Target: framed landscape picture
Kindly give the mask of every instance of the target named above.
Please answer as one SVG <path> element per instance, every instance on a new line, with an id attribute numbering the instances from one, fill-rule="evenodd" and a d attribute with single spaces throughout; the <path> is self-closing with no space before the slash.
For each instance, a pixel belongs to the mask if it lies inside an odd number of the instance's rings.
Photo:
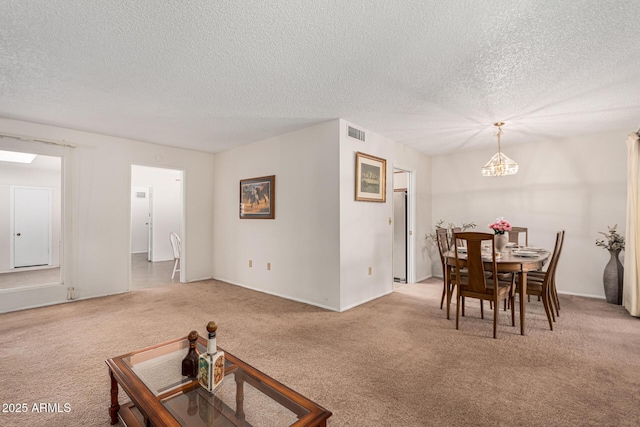
<path id="1" fill-rule="evenodd" d="M 386 160 L 357 151 L 356 156 L 355 201 L 386 202 Z"/>
<path id="2" fill-rule="evenodd" d="M 275 219 L 275 175 L 261 177 L 241 180 L 240 181 L 240 188 L 239 199 L 240 197 L 239 215 L 240 219 Z"/>

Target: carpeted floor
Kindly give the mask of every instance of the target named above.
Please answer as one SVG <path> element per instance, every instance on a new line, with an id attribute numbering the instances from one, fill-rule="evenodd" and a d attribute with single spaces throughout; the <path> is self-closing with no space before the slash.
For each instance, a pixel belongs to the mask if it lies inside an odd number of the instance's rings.
<path id="1" fill-rule="evenodd" d="M 439 307 L 441 282 L 436 279 L 398 287 L 394 293 L 340 314 L 215 281 L 170 285 L 125 294 L 0 315 L 0 404 L 0 426 L 46 425 L 51 426 L 108 426 L 109 382 L 105 359 L 187 334 L 193 328 L 204 334 L 206 322 L 214 320 L 219 323 L 218 345 L 332 411 L 329 426 L 498 426 L 640 426 L 640 319 L 630 317 L 623 308 L 588 298 L 561 296 L 562 311 L 554 332 L 549 331 L 541 304 L 533 300 L 527 308 L 527 336 L 519 336 L 519 326 L 511 327 L 508 311 L 501 314 L 497 340 L 492 339 L 491 310 L 485 320 L 480 320 L 478 306 L 471 301 L 459 331 Z M 52 413 L 33 413 L 33 403 L 69 404 L 70 412 Z M 27 403 L 28 413 L 7 413 L 10 404 Z M 260 420 L 248 420 L 256 426 L 270 424 Z"/>

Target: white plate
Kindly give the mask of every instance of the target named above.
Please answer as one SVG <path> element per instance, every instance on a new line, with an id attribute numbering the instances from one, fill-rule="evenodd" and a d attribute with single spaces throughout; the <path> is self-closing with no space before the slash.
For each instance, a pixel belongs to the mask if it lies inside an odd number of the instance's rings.
<path id="1" fill-rule="evenodd" d="M 540 252 L 544 252 L 545 250 L 546 249 L 535 247 L 523 247 L 522 250 L 527 251 Z"/>
<path id="2" fill-rule="evenodd" d="M 466 253 L 467 252 L 467 248 L 465 247 L 459 247 L 457 248 L 458 252 L 462 253 Z"/>
<path id="3" fill-rule="evenodd" d="M 511 252 L 513 253 L 512 254 L 516 256 L 529 257 L 535 257 L 539 255 L 539 253 L 535 251 L 515 250 Z"/>
<path id="4" fill-rule="evenodd" d="M 513 247 L 517 247 L 517 244 L 513 242 L 508 242 L 510 243 L 507 243 L 505 247 L 511 248 Z"/>

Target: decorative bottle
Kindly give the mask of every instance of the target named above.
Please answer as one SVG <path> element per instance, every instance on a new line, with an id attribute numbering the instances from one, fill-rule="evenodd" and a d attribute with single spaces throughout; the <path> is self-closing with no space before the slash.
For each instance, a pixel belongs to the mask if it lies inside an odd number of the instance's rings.
<path id="1" fill-rule="evenodd" d="M 201 386 L 212 393 L 222 382 L 224 378 L 224 352 L 217 350 L 216 336 L 217 326 L 216 322 L 212 321 L 207 324 L 208 340 L 207 353 L 199 355 L 198 379 Z"/>
<path id="2" fill-rule="evenodd" d="M 189 349 L 187 354 L 182 361 L 182 375 L 188 377 L 193 378 L 197 377 L 198 373 L 199 353 L 197 349 L 197 343 L 198 335 L 197 331 L 191 331 L 188 336 L 189 344 Z"/>

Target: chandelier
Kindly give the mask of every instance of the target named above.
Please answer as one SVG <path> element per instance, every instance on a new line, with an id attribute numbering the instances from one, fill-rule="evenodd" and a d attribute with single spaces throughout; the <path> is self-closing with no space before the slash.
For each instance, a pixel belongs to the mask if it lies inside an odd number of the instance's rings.
<path id="1" fill-rule="evenodd" d="M 501 152 L 501 136 L 503 133 L 501 127 L 506 124 L 502 122 L 493 123 L 498 129 L 495 134 L 498 140 L 498 151 L 482 169 L 482 176 L 503 176 L 516 174 L 518 170 L 518 164 Z"/>

